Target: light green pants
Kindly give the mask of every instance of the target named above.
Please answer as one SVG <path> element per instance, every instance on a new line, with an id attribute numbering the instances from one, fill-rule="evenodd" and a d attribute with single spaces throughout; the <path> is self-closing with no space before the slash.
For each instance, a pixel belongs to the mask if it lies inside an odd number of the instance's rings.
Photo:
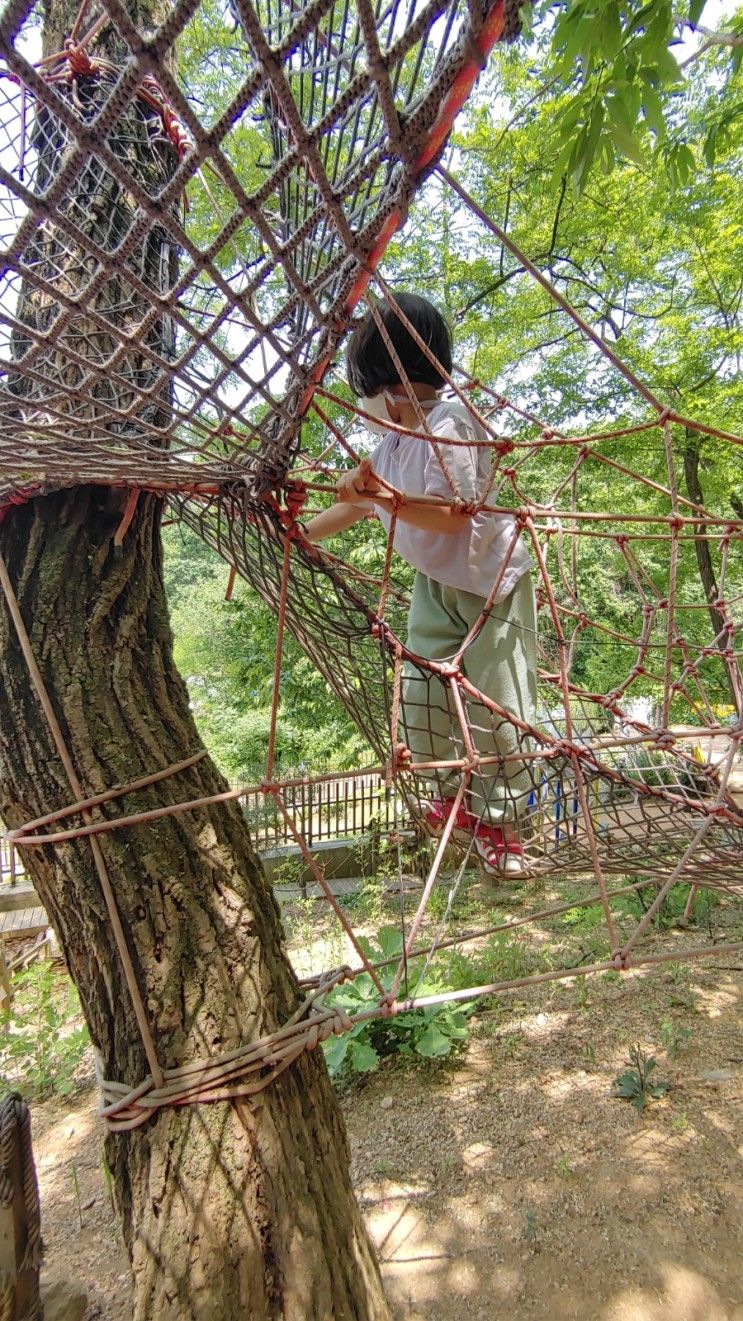
<path id="1" fill-rule="evenodd" d="M 462 658 L 462 670 L 472 685 L 503 708 L 533 726 L 536 714 L 537 692 L 536 605 L 529 573 L 523 575 L 508 598 L 496 605 Z M 414 761 L 453 760 L 465 755 L 461 726 L 449 685 L 409 661 L 404 671 L 400 735 L 412 752 Z M 408 621 L 408 648 L 422 658 L 443 662 L 450 661 L 483 611 L 484 598 L 438 583 L 418 571 L 415 578 Z M 531 788 L 530 762 L 493 761 L 471 777 L 469 807 L 474 814 L 496 825 L 515 820 L 525 813 Z M 474 746 L 481 756 L 504 758 L 530 749 L 528 738 L 514 725 L 460 690 Z M 455 795 L 462 773 L 456 769 L 424 774 L 436 798 Z"/>

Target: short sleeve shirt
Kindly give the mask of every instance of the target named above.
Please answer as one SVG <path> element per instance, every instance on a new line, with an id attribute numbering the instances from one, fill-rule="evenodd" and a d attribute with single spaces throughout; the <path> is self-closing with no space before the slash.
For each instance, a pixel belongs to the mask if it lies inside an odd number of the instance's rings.
<path id="1" fill-rule="evenodd" d="M 466 443 L 489 440 L 484 430 L 462 403 L 443 400 L 427 412 L 427 425 L 436 446 L 426 436 L 407 436 L 388 431 L 372 454 L 373 471 L 409 498 L 417 495 L 438 496 L 449 502 L 459 498 L 468 504 L 485 502 L 490 494 L 492 454 L 489 445 Z M 397 520 L 393 547 L 402 558 L 433 580 L 486 598 L 501 575 L 494 603 L 504 600 L 532 565 L 512 515 L 480 512 L 467 519 L 461 531 L 454 533 L 432 534 Z M 389 531 L 392 515 L 378 504 L 376 510 L 382 523 Z"/>

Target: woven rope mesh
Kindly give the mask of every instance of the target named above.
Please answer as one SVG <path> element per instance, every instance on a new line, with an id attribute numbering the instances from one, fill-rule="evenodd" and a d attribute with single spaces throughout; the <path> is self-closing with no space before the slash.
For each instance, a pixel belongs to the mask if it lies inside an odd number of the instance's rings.
<path id="1" fill-rule="evenodd" d="M 487 508 L 516 514 L 533 558 L 538 614 L 539 688 L 536 717 L 520 723 L 467 683 L 467 647 L 453 679 L 405 653 L 407 590 L 386 579 L 382 540 L 375 569 L 362 571 L 297 536 L 283 497 L 299 478 L 314 501 L 348 459 L 348 448 L 366 443 L 332 363 L 378 260 L 431 167 L 493 41 L 515 35 L 517 7 L 476 0 L 354 0 L 245 3 L 205 16 L 196 3 L 177 3 L 159 33 L 140 35 L 119 0 L 108 0 L 106 24 L 86 43 L 100 11 L 90 7 L 69 49 L 40 66 L 35 13 L 11 4 L 0 20 L 0 244 L 3 248 L 0 413 L 0 508 L 11 518 L 13 503 L 87 481 L 167 494 L 172 512 L 218 551 L 284 619 L 383 762 L 401 740 L 414 758 L 398 779 L 414 816 L 423 797 L 450 798 L 473 769 L 468 740 L 479 756 L 469 804 L 478 818 L 499 794 L 520 824 L 530 868 L 539 873 L 571 871 L 591 884 L 606 871 L 736 888 L 743 835 L 741 776 L 741 528 L 722 513 L 679 499 L 667 424 L 655 414 L 638 432 L 633 471 L 617 470 L 611 436 L 556 435 L 501 397 L 459 378 L 490 429 L 493 463 Z M 681 598 L 675 582 L 701 540 L 708 546 L 718 591 L 716 628 L 706 600 Z M 320 459 L 309 421 L 313 407 L 347 409 L 333 450 Z M 586 548 L 600 538 L 621 602 L 601 601 L 592 589 Z M 608 693 L 588 686 L 586 658 L 604 652 L 620 659 L 627 678 Z M 212 94 L 207 105 L 176 73 L 178 43 L 197 56 Z M 584 478 L 601 464 L 606 473 L 605 501 L 597 511 Z M 292 535 L 285 604 L 280 596 L 287 527 Z M 638 716 L 634 699 L 655 692 L 656 715 Z"/>
<path id="2" fill-rule="evenodd" d="M 116 26 L 80 55 L 35 69 L 22 53 L 33 42 L 34 22 L 7 9 L 2 23 L 0 241 L 4 250 L 2 367 L 5 373 L 0 404 L 0 502 L 75 481 L 115 481 L 184 486 L 198 461 L 200 482 L 215 482 L 231 471 L 259 488 L 281 477 L 295 448 L 301 399 L 311 373 L 331 352 L 345 325 L 350 294 L 391 215 L 403 215 L 421 173 L 421 148 L 489 13 L 485 3 L 316 3 L 240 5 L 234 17 L 220 11 L 197 24 L 183 3 L 153 42 L 157 79 L 131 53 L 142 41 L 121 6 L 107 9 Z M 210 107 L 196 106 L 169 67 L 176 42 L 205 45 L 204 62 L 218 70 Z"/>

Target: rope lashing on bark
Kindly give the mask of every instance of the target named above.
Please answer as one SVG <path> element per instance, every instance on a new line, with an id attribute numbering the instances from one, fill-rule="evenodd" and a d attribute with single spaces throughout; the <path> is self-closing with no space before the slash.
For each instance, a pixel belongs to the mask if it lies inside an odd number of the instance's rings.
<path id="1" fill-rule="evenodd" d="M 305 1051 L 313 1049 L 334 1034 L 340 1034 L 352 1028 L 351 1018 L 339 1007 L 325 1008 L 321 999 L 345 979 L 348 969 L 342 968 L 324 975 L 317 987 L 307 993 L 302 1003 L 285 1025 L 269 1035 L 256 1041 L 164 1072 L 162 1081 L 157 1085 L 150 1075 L 136 1088 L 107 1080 L 100 1080 L 102 1099 L 101 1113 L 111 1131 L 124 1131 L 138 1127 L 149 1119 L 163 1106 L 178 1106 L 249 1097 L 261 1091 L 271 1083 Z"/>
<path id="2" fill-rule="evenodd" d="M 135 1089 L 106 1079 L 99 1082 L 103 1102 L 99 1111 L 112 1132 L 124 1132 L 143 1125 L 163 1107 L 204 1104 L 256 1096 L 279 1077 L 304 1051 L 311 1051 L 334 1035 L 341 1035 L 359 1024 L 440 1005 L 453 1005 L 565 979 L 576 979 L 608 972 L 660 966 L 664 964 L 739 955 L 743 949 L 743 942 L 644 955 L 633 959 L 619 950 L 610 960 L 435 994 L 398 999 L 391 994 L 374 1007 L 350 1015 L 338 1005 L 323 1006 L 319 999 L 354 973 L 345 968 L 321 976 L 318 986 L 306 998 L 300 1009 L 283 1027 L 258 1041 L 164 1072 L 164 1085 L 158 1088 L 149 1076 Z M 298 1017 L 309 1012 L 307 1020 Z M 437 948 L 448 947 L 444 941 Z"/>

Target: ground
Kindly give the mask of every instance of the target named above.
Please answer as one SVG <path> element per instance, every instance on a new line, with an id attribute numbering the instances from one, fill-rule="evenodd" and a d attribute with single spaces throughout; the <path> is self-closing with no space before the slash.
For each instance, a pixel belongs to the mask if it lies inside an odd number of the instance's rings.
<path id="1" fill-rule="evenodd" d="M 743 1129 L 743 960 L 730 957 L 535 987 L 491 1000 L 473 1021 L 471 1038 L 457 1059 L 439 1063 L 388 1057 L 376 1072 L 343 1086 L 341 1094 L 352 1147 L 354 1182 L 379 1253 L 397 1321 L 466 1321 L 470 1318 L 568 1321 L 742 1321 Z M 34 1142 L 41 1192 L 48 1269 L 56 1275 L 73 1272 L 89 1289 L 88 1321 L 128 1321 L 128 1275 L 101 1159 L 102 1131 L 91 1087 L 64 1101 L 49 1101 L 33 1106 Z M 588 918 L 578 926 L 527 929 L 504 953 L 529 967 L 563 939 L 562 955 L 592 961 L 595 934 Z M 657 1077 L 672 1084 L 666 1097 L 650 1102 L 642 1114 L 610 1093 L 634 1043 L 658 1057 Z M 294 943 L 325 922 L 305 907 L 290 924 Z M 656 937 L 664 947 L 701 942 L 700 934 L 668 929 Z M 723 903 L 713 916 L 717 937 L 731 935 Z M 460 913 L 460 925 L 473 919 L 472 903 Z"/>

